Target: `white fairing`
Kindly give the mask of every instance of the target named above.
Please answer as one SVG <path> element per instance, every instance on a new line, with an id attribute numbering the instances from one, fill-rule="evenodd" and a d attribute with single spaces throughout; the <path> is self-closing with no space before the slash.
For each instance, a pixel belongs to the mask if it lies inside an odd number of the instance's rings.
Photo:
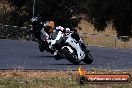
<path id="1" fill-rule="evenodd" d="M 49 46 L 50 50 L 52 48 L 52 44 L 53 46 L 56 42 L 58 40 L 62 37 L 63 37 L 63 35 L 61 31 L 59 31 L 57 36 L 56 39 L 52 40 L 53 39 L 50 40 L 51 44 Z"/>
<path id="2" fill-rule="evenodd" d="M 74 48 L 76 49 L 78 56 L 79 61 L 80 60 L 84 59 L 85 55 L 85 54 L 81 49 L 79 44 L 76 40 L 71 37 L 70 36 L 69 34 L 68 40 L 67 38 L 66 42 Z"/>
<path id="3" fill-rule="evenodd" d="M 63 33 L 60 31 L 59 31 L 57 36 L 55 40 L 59 40 L 62 36 L 63 38 Z"/>
<path id="4" fill-rule="evenodd" d="M 60 30 L 63 31 L 65 29 L 61 26 L 57 26 L 56 29 L 56 30 Z"/>
<path id="5" fill-rule="evenodd" d="M 66 47 L 67 49 L 68 47 L 68 50 L 72 53 L 73 53 L 73 49 L 72 51 L 71 47 L 67 46 L 63 46 L 65 47 L 62 47 L 62 49 Z"/>
<path id="6" fill-rule="evenodd" d="M 70 32 L 70 29 L 68 28 L 66 28 L 66 32 Z"/>

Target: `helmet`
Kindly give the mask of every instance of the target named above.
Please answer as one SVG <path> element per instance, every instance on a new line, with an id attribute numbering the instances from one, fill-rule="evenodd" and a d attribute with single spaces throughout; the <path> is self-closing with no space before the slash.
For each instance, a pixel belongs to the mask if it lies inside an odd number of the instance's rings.
<path id="1" fill-rule="evenodd" d="M 33 17 L 31 20 L 31 22 L 38 21 L 38 17 Z"/>
<path id="2" fill-rule="evenodd" d="M 53 32 L 54 28 L 54 22 L 52 21 L 47 21 L 45 22 L 44 23 L 44 29 L 46 33 L 50 33 Z"/>
<path id="3" fill-rule="evenodd" d="M 54 25 L 54 21 L 49 21 L 48 26 L 49 26 L 53 28 L 54 28 L 55 24 Z"/>
<path id="4" fill-rule="evenodd" d="M 44 27 L 49 26 L 52 28 L 54 28 L 54 22 L 52 21 L 48 21 L 44 22 Z"/>

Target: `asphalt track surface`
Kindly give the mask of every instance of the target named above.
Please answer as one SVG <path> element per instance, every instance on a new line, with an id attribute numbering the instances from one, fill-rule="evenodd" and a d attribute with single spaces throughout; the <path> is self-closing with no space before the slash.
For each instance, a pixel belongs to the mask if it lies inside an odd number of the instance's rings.
<path id="1" fill-rule="evenodd" d="M 70 69 L 73 70 L 77 70 L 77 68 L 81 65 L 82 65 L 84 69 L 89 70 L 93 68 L 97 69 L 110 70 L 131 70 L 132 68 L 132 49 L 120 49 L 112 48 L 96 47 L 90 46 L 86 47 L 91 51 L 91 53 L 94 59 L 94 61 L 92 64 L 88 65 L 84 64 L 86 63 L 81 62 L 80 65 L 74 65 L 66 60 L 66 59 L 59 60 L 55 60 L 53 55 L 45 51 L 44 52 L 40 52 L 38 48 L 38 44 L 37 43 L 32 41 L 16 40 L 7 40 L 1 39 L 0 42 L 0 68 L 1 70 L 10 69 L 17 69 L 34 70 L 59 70 L 61 71 Z"/>

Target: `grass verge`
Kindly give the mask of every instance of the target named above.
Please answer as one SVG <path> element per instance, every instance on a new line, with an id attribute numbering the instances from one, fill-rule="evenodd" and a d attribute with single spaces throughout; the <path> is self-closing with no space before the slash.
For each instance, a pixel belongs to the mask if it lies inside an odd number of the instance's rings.
<path id="1" fill-rule="evenodd" d="M 11 71 L 7 70 L 9 71 L 0 71 L 0 88 L 132 88 L 132 82 L 127 84 L 86 84 L 82 86 L 78 85 L 76 79 L 78 75 L 78 72 L 74 71 L 57 71 L 59 72 L 55 71 L 27 71 L 15 70 Z M 132 71 L 112 71 L 96 70 L 95 69 L 93 70 L 88 71 L 88 74 L 128 74 L 132 75 Z"/>

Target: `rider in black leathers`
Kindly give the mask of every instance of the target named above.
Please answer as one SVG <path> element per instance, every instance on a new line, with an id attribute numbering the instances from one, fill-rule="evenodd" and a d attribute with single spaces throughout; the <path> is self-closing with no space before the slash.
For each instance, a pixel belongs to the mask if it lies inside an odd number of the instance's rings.
<path id="1" fill-rule="evenodd" d="M 40 44 L 41 41 L 41 30 L 43 27 L 43 26 L 39 20 L 39 18 L 38 17 L 34 17 L 31 19 L 32 23 L 32 33 L 33 33 L 35 38 L 37 39 Z"/>

